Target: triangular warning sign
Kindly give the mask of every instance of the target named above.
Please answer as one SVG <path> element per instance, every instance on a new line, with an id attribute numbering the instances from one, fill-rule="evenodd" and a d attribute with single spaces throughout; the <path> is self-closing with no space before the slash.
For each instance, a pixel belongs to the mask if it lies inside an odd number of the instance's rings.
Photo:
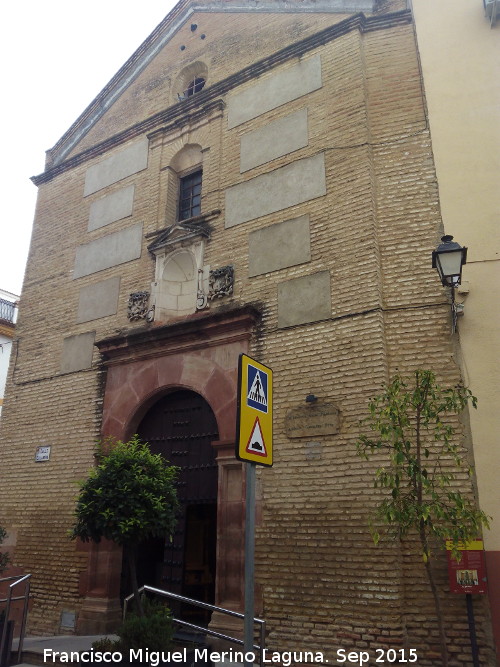
<path id="1" fill-rule="evenodd" d="M 258 416 L 256 418 L 255 423 L 252 430 L 248 443 L 246 447 L 246 452 L 256 455 L 267 457 L 267 452 Z"/>

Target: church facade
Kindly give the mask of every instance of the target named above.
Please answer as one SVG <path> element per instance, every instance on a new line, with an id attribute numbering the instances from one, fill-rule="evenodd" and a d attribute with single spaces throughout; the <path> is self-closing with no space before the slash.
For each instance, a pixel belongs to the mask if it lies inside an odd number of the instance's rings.
<path id="1" fill-rule="evenodd" d="M 337 649 L 415 649 L 421 665 L 434 665 L 439 653 L 432 599 L 420 561 L 405 544 L 372 544 L 368 523 L 379 496 L 372 482 L 377 463 L 361 461 L 355 450 L 368 401 L 393 375 L 430 367 L 444 384 L 460 383 L 456 335 L 450 335 L 449 300 L 429 262 L 443 232 L 432 146 L 412 15 L 405 2 L 368 0 L 228 2 L 181 0 L 47 155 L 46 171 L 34 178 L 39 194 L 1 429 L 2 484 L 0 489 L 1 521 L 8 530 L 15 571 L 33 573 L 32 633 L 76 632 L 90 634 L 112 631 L 120 616 L 123 597 L 130 592 L 119 549 L 113 544 L 84 545 L 68 540 L 78 483 L 94 464 L 95 442 L 108 436 L 125 440 L 136 433 L 181 469 L 179 492 L 182 509 L 174 538 L 144 544 L 139 565 L 142 582 L 242 612 L 245 502 L 244 464 L 235 457 L 238 357 L 243 352 L 274 370 L 274 466 L 258 472 L 256 546 L 256 612 L 267 621 L 269 649 L 322 651 L 331 662 Z M 446 562 L 440 559 L 438 581 L 446 596 L 446 622 L 452 633 L 453 665 L 471 664 L 463 597 L 447 593 Z M 474 600 L 482 660 L 492 660 L 488 597 Z M 217 613 L 205 619 L 215 630 L 235 630 Z M 474 457 L 467 423 L 456 423 Z"/>

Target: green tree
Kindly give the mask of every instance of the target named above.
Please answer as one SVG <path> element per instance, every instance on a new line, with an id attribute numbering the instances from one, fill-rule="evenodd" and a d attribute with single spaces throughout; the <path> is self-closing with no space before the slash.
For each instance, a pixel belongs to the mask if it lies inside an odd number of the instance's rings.
<path id="1" fill-rule="evenodd" d="M 431 544 L 437 542 L 443 549 L 445 539 L 450 541 L 453 556 L 458 560 L 460 545 L 478 537 L 483 526 L 488 527 L 488 517 L 476 507 L 471 486 L 470 493 L 462 493 L 456 479 L 457 470 L 472 477 L 473 472 L 464 449 L 460 442 L 461 438 L 455 431 L 452 415 L 460 414 L 470 402 L 475 409 L 478 402 L 467 387 L 443 388 L 437 384 L 434 372 L 427 370 L 417 370 L 412 381 L 404 379 L 397 374 L 381 394 L 369 401 L 369 417 L 362 423 L 368 423 L 375 435 L 362 435 L 357 442 L 358 455 L 366 458 L 375 452 L 386 452 L 389 462 L 376 470 L 374 485 L 386 493 L 376 509 L 371 529 L 374 542 L 379 543 L 381 526 L 392 537 L 402 540 L 412 532 L 418 535 L 422 559 L 434 600 L 439 630 L 443 666 L 448 666 L 448 651 L 439 593 L 434 577 Z"/>
<path id="2" fill-rule="evenodd" d="M 4 553 L 0 552 L 0 574 L 5 570 L 10 560 L 8 553 Z M 6 531 L 0 524 L 0 546 L 4 540 L 8 536 Z"/>
<path id="3" fill-rule="evenodd" d="M 152 454 L 148 446 L 135 435 L 129 442 L 111 442 L 112 449 L 90 473 L 88 478 L 83 482 L 77 499 L 74 523 L 70 538 L 98 542 L 103 538 L 111 540 L 123 547 L 129 570 L 137 610 L 140 616 L 145 616 L 138 589 L 136 564 L 139 544 L 152 537 L 166 536 L 171 537 L 175 526 L 178 503 L 175 484 L 179 468 L 169 465 L 160 454 Z"/>

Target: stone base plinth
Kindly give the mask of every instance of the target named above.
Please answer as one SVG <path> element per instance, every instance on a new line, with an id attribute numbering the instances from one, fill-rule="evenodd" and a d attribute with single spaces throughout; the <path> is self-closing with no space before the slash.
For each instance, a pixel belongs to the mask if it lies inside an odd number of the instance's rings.
<path id="1" fill-rule="evenodd" d="M 112 634 L 117 630 L 122 620 L 122 611 L 119 599 L 99 598 L 87 597 L 83 604 L 79 614 L 77 626 L 77 634 L 84 635 Z"/>
<path id="2" fill-rule="evenodd" d="M 214 611 L 210 622 L 208 626 L 210 630 L 218 632 L 227 636 L 239 639 L 243 639 L 243 620 L 235 617 L 224 614 L 220 612 Z M 215 651 L 219 652 L 233 650 L 242 650 L 242 646 L 235 643 L 215 637 L 207 636 L 207 642 Z"/>

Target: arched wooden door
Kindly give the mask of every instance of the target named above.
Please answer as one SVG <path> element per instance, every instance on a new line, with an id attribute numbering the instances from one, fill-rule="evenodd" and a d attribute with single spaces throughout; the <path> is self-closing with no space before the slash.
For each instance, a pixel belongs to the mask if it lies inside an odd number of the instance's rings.
<path id="1" fill-rule="evenodd" d="M 217 489 L 217 473 L 216 454 L 210 443 L 218 438 L 217 424 L 213 412 L 204 398 L 195 392 L 180 390 L 164 396 L 153 405 L 143 418 L 137 430 L 141 440 L 148 442 L 152 452 L 162 454 L 171 464 L 179 467 L 178 492 L 180 507 L 178 522 L 172 541 L 166 539 L 152 540 L 141 546 L 138 567 L 139 585 L 150 584 L 188 597 L 212 603 L 215 599 Z M 183 616 L 189 615 L 195 620 L 208 620 L 205 615 L 195 614 L 192 608 L 184 607 Z"/>

